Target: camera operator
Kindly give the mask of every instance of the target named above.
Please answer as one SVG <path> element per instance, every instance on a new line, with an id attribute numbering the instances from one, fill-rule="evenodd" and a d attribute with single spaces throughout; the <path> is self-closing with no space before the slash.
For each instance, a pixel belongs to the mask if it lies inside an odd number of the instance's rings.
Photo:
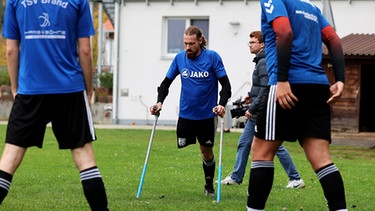
<path id="1" fill-rule="evenodd" d="M 253 61 L 255 64 L 255 68 L 252 75 L 252 86 L 250 91 L 242 102 L 240 98 L 232 104 L 237 106 L 236 108 L 231 110 L 232 118 L 245 115 L 248 119 L 242 134 L 239 139 L 235 163 L 233 172 L 220 182 L 225 185 L 230 185 L 241 184 L 244 176 L 252 142 L 255 131 L 256 117 L 259 109 L 266 106 L 266 97 L 269 89 L 268 84 L 268 76 L 266 66 L 266 61 L 264 49 L 264 44 L 261 32 L 259 31 L 254 31 L 250 33 L 250 41 L 248 44 L 251 53 L 256 55 Z M 287 188 L 303 188 L 305 185 L 298 172 L 287 150 L 281 145 L 276 154 L 278 157 L 289 178 Z"/>
<path id="2" fill-rule="evenodd" d="M 246 96 L 243 102 L 242 99 L 242 95 L 241 97 L 232 103 L 233 107 L 234 108 L 230 110 L 231 116 L 233 118 L 238 118 L 242 116 L 245 116 L 245 113 L 248 109 L 249 103 L 250 105 L 250 100 L 249 96 Z"/>

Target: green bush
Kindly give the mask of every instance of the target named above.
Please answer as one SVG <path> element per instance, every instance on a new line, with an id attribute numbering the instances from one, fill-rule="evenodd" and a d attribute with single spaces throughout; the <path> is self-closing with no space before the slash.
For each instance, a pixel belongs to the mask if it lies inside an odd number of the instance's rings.
<path id="1" fill-rule="evenodd" d="M 0 70 L 0 85 L 5 85 L 10 86 L 10 80 L 9 75 L 7 70 Z"/>
<path id="2" fill-rule="evenodd" d="M 99 75 L 100 85 L 101 87 L 106 88 L 112 89 L 113 87 L 113 73 L 109 72 L 104 72 Z"/>

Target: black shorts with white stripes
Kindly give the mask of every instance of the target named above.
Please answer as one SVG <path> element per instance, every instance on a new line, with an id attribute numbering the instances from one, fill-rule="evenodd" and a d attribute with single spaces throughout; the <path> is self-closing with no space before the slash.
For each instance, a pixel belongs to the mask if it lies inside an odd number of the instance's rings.
<path id="1" fill-rule="evenodd" d="M 327 102 L 330 96 L 329 85 L 313 84 L 291 84 L 292 93 L 298 98 L 295 107 L 289 110 L 285 110 L 275 101 L 276 85 L 271 86 L 267 99 L 267 103 L 266 107 L 262 109 L 257 119 L 256 130 L 255 136 L 267 140 L 300 141 L 307 137 L 321 138 L 331 142 L 331 110 L 330 106 Z"/>
<path id="2" fill-rule="evenodd" d="M 71 149 L 83 146 L 83 145 L 96 139 L 91 113 L 85 91 L 73 93 L 62 94 L 28 95 L 17 94 L 15 98 L 8 122 L 6 138 L 6 143 L 13 144 L 25 148 L 35 146 L 42 148 L 47 123 L 51 123 L 54 134 L 59 144 L 59 149 Z"/>

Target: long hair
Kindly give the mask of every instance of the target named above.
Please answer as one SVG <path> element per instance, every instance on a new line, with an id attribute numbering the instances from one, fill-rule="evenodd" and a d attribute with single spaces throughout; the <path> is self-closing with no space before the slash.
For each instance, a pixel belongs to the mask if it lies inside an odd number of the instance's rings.
<path id="1" fill-rule="evenodd" d="M 202 49 L 206 49 L 206 46 L 207 42 L 203 34 L 201 29 L 195 26 L 190 26 L 184 31 L 185 35 L 196 35 L 198 41 L 201 37 L 202 39 L 202 44 L 201 42 L 200 46 Z"/>

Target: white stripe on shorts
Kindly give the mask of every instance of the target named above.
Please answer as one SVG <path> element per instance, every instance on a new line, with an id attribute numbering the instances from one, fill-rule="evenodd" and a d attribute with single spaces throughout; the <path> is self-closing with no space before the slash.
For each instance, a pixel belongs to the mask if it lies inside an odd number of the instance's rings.
<path id="1" fill-rule="evenodd" d="M 268 140 L 275 140 L 275 133 L 276 109 L 276 104 L 275 100 L 276 96 L 276 85 L 271 85 L 268 98 L 267 107 L 266 118 L 265 135 L 265 139 Z"/>
<path id="2" fill-rule="evenodd" d="M 92 140 L 95 140 L 95 136 L 94 129 L 93 120 L 91 112 L 91 109 L 88 102 L 89 102 L 87 97 L 87 93 L 86 90 L 82 93 L 84 94 L 84 98 L 86 107 L 88 123 L 89 125 L 90 131 L 92 138 Z"/>

